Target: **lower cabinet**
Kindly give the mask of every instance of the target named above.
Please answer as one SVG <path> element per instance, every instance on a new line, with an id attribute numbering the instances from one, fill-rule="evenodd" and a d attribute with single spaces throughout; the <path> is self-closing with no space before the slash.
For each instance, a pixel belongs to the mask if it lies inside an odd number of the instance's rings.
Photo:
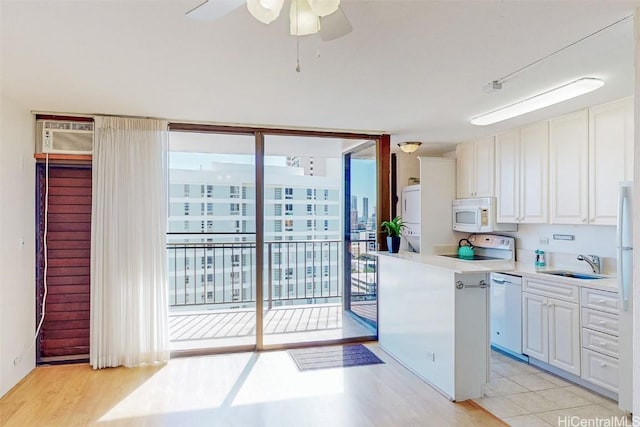
<path id="1" fill-rule="evenodd" d="M 575 375 L 580 375 L 580 325 L 579 321 L 580 317 L 579 304 L 567 302 L 550 298 L 548 311 L 549 323 L 549 364 L 555 366 Z"/>
<path id="2" fill-rule="evenodd" d="M 619 384 L 619 324 L 618 297 L 616 292 L 572 285 L 525 276 L 523 280 L 522 305 L 522 329 L 523 353 L 532 358 L 563 370 L 605 390 L 617 393 Z"/>
<path id="3" fill-rule="evenodd" d="M 582 378 L 607 390 L 618 393 L 619 377 L 619 317 L 617 303 L 617 293 L 585 288 L 582 288 L 581 294 L 582 318 Z"/>
<path id="4" fill-rule="evenodd" d="M 545 294 L 549 295 L 549 284 L 539 281 L 527 283 L 525 279 L 523 289 L 527 290 L 522 293 L 523 313 L 523 353 L 530 357 L 541 361 L 575 375 L 580 376 L 581 372 L 580 319 L 580 307 L 578 303 L 537 294 L 530 291 L 543 286 Z M 558 286 L 559 295 L 564 291 L 563 285 L 553 283 L 553 287 Z M 573 295 L 572 291 L 569 295 Z"/>
<path id="5" fill-rule="evenodd" d="M 618 392 L 618 359 L 586 349 L 582 349 L 582 378 L 592 383 L 614 392 Z"/>

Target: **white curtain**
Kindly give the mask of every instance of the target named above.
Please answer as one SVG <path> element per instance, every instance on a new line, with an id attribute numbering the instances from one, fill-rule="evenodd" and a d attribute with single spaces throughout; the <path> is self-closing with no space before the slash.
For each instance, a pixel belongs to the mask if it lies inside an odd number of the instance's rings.
<path id="1" fill-rule="evenodd" d="M 169 360 L 166 252 L 166 191 L 167 121 L 111 117 L 97 117 L 93 156 L 93 187 L 91 261 L 91 306 L 90 361 L 94 369 L 124 365 L 128 367 Z"/>

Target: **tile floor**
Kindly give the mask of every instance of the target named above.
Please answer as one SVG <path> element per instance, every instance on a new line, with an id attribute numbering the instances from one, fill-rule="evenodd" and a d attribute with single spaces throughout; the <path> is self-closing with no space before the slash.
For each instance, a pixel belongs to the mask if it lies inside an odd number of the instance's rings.
<path id="1" fill-rule="evenodd" d="M 525 426 L 546 426 L 597 425 L 601 424 L 585 424 L 591 420 L 604 419 L 611 420 L 609 425 L 626 425 L 614 423 L 624 422 L 625 414 L 617 408 L 617 403 L 613 401 L 537 368 L 492 350 L 491 360 L 490 383 L 485 386 L 484 397 L 474 401 L 513 427 Z M 632 425 L 629 418 L 628 425 Z"/>

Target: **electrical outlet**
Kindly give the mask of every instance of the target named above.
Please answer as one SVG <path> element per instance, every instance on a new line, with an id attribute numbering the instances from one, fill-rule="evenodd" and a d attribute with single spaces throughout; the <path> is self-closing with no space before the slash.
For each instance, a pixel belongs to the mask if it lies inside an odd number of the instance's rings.
<path id="1" fill-rule="evenodd" d="M 16 357 L 13 362 L 14 366 L 18 366 L 21 362 L 22 361 L 21 357 Z"/>
<path id="2" fill-rule="evenodd" d="M 540 244 L 547 245 L 549 244 L 549 238 L 547 237 L 540 237 L 539 242 Z"/>
<path id="3" fill-rule="evenodd" d="M 427 355 L 427 359 L 431 361 L 435 362 L 435 353 L 431 352 L 427 352 L 426 355 Z"/>

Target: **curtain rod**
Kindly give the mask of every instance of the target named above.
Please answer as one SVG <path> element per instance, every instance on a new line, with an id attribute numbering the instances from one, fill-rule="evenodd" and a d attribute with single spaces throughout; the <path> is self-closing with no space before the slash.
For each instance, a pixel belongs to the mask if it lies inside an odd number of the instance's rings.
<path id="1" fill-rule="evenodd" d="M 94 114 L 80 113 L 58 112 L 49 111 L 31 110 L 32 115 L 71 116 L 93 118 L 98 116 L 143 119 L 164 120 L 170 124 L 205 125 L 225 127 L 248 128 L 270 130 L 298 131 L 339 133 L 340 134 L 358 134 L 376 137 L 388 133 L 383 131 L 365 131 L 338 129 L 329 129 L 308 127 L 279 127 L 272 125 L 257 125 L 234 123 L 225 123 L 206 121 L 182 120 L 148 116 L 128 115 L 93 113 Z"/>

